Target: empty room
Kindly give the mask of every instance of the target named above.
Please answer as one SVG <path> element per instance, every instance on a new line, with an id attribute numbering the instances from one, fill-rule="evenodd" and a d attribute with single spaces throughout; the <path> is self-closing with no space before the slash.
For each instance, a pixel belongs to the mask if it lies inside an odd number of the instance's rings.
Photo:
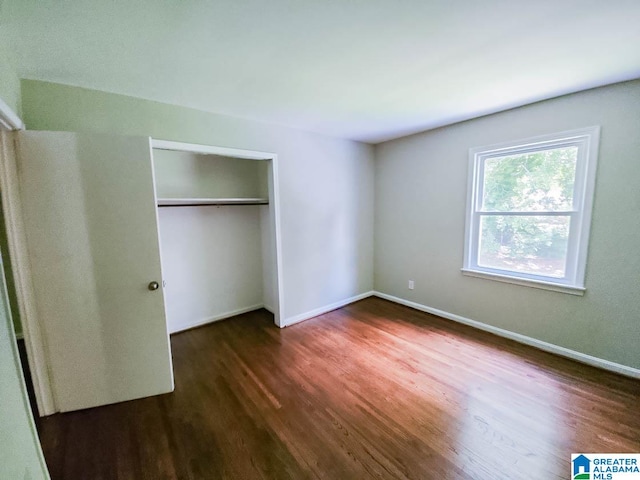
<path id="1" fill-rule="evenodd" d="M 66 1 L 0 0 L 0 480 L 277 479 L 640 479 L 640 61 L 640 2 L 634 0 L 342 1 Z"/>

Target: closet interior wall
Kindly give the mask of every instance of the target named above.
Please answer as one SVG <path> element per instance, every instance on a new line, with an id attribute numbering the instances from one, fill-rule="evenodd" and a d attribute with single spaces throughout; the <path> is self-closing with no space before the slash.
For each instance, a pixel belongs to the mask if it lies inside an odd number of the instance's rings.
<path id="1" fill-rule="evenodd" d="M 265 306 L 270 309 L 272 292 L 269 256 L 272 247 L 268 204 L 246 205 L 159 206 L 158 211 L 160 241 L 167 321 L 170 334 Z M 251 160 L 160 149 L 153 149 L 156 194 L 160 205 L 163 199 L 194 199 L 194 203 L 207 199 L 268 199 L 268 161 Z"/>

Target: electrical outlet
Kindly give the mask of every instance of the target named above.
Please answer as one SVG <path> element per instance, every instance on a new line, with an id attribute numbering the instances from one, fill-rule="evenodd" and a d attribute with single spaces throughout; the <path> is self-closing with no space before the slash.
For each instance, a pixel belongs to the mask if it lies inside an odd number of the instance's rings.
<path id="1" fill-rule="evenodd" d="M 408 283 L 408 288 L 411 290 L 415 289 L 414 288 L 414 282 L 413 280 L 409 280 Z"/>

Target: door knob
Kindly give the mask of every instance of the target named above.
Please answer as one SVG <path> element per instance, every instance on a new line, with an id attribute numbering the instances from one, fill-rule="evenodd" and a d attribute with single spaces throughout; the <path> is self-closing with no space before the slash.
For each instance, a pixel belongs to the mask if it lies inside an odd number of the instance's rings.
<path id="1" fill-rule="evenodd" d="M 159 283 L 155 281 L 153 281 L 149 283 L 148 288 L 151 291 L 157 290 L 159 287 Z"/>

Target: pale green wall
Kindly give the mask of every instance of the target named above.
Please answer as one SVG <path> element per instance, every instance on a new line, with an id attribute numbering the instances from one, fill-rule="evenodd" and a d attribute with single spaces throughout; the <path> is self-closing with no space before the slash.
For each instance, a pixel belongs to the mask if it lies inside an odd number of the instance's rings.
<path id="1" fill-rule="evenodd" d="M 37 480 L 49 478 L 37 437 L 26 392 L 14 334 L 11 330 L 21 331 L 15 303 L 15 297 L 11 288 L 12 297 L 11 308 L 14 312 L 13 317 L 10 313 L 9 302 L 4 276 L 0 270 L 0 479 Z M 20 83 L 9 52 L 4 43 L 0 40 L 0 97 L 15 113 L 20 114 Z M 4 221 L 0 217 L 0 251 L 7 267 L 8 258 L 4 228 Z M 12 286 L 10 267 L 6 268 L 4 262 L 1 269 L 7 272 L 7 282 Z M 11 316 L 15 324 L 12 329 Z"/>
<path id="2" fill-rule="evenodd" d="M 162 139 L 271 152 L 278 153 L 279 166 L 282 260 L 284 291 L 284 318 L 291 318 L 371 290 L 373 286 L 373 146 L 282 127 L 119 95 L 50 83 L 24 80 L 22 84 L 23 119 L 29 129 L 142 135 Z"/>
<path id="3" fill-rule="evenodd" d="M 0 97 L 13 111 L 19 115 L 21 114 L 21 98 L 20 81 L 14 65 L 12 53 L 8 48 L 5 42 L 2 41 L 2 36 L 0 36 Z"/>
<path id="4" fill-rule="evenodd" d="M 0 212 L 0 250 L 3 260 L 2 269 L 6 272 L 12 301 L 9 309 L 9 295 L 6 289 L 4 276 L 0 270 L 0 479 L 37 480 L 49 478 L 38 440 L 29 403 L 27 397 L 14 334 L 12 330 L 21 331 L 15 298 L 11 273 L 9 266 L 4 221 Z M 14 68 L 11 56 L 0 37 L 0 97 L 17 115 L 21 113 L 21 102 L 20 81 Z"/>
<path id="5" fill-rule="evenodd" d="M 376 147 L 375 272 L 375 287 L 378 291 L 631 367 L 640 368 L 640 254 L 640 80 L 574 94 L 381 144 Z M 594 125 L 602 125 L 599 160 L 586 279 L 587 292 L 583 297 L 462 276 L 469 148 Z M 407 290 L 407 279 L 415 279 L 415 291 Z"/>
<path id="6" fill-rule="evenodd" d="M 0 97 L 16 114 L 21 115 L 21 90 L 20 81 L 17 72 L 14 67 L 13 57 L 11 53 L 0 35 Z M 16 333 L 21 334 L 22 332 L 13 283 L 13 278 L 10 267 L 8 254 L 8 250 L 4 228 L 4 220 L 0 209 L 0 250 L 4 256 L 6 265 L 5 272 L 11 302 L 10 305 L 14 326 Z"/>

